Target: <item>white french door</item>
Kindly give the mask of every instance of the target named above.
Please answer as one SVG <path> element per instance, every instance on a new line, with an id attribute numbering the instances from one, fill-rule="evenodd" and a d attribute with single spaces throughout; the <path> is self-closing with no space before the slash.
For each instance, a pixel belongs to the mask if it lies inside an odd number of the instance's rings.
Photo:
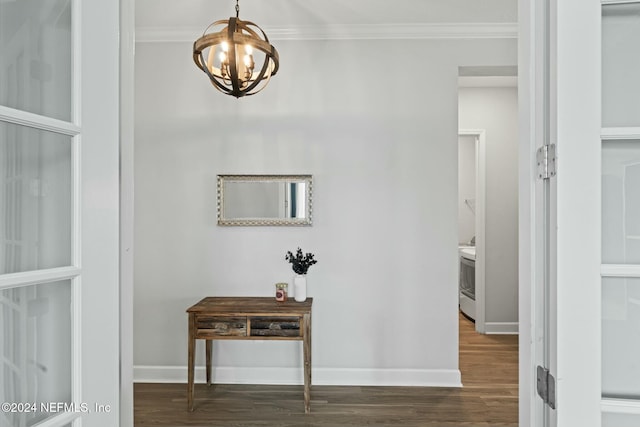
<path id="1" fill-rule="evenodd" d="M 119 418 L 118 379 L 118 66 L 118 5 L 111 2 L 68 0 L 0 1 L 0 181 L 0 403 L 0 427 L 52 426 L 116 426 Z"/>
<path id="2" fill-rule="evenodd" d="M 640 60 L 640 1 L 603 1 L 602 10 L 602 239 L 602 413 L 602 427 L 628 427 L 640 425 Z"/>
<path id="3" fill-rule="evenodd" d="M 525 262 L 523 278 L 531 284 L 529 346 L 521 366 L 521 394 L 526 400 L 520 419 L 521 425 L 544 426 L 584 426 L 627 427 L 640 426 L 640 234 L 640 0 L 547 0 L 542 4 L 524 0 L 520 4 L 524 35 L 521 68 L 524 72 L 523 159 L 531 158 L 536 145 L 554 144 L 556 176 L 532 184 L 535 174 L 533 165 L 521 176 L 526 200 L 523 204 L 524 234 L 528 239 L 531 262 Z M 534 390 L 537 383 L 536 368 L 539 363 L 548 368 L 554 387 L 553 405 L 544 402 Z"/>

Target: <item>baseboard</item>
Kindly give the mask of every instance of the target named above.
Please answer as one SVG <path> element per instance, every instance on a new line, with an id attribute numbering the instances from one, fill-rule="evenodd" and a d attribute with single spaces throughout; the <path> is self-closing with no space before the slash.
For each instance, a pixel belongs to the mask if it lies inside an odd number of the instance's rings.
<path id="1" fill-rule="evenodd" d="M 485 334 L 501 334 L 518 335 L 519 330 L 519 326 L 518 322 L 485 322 Z"/>
<path id="2" fill-rule="evenodd" d="M 462 387 L 460 370 L 412 369 L 348 369 L 314 368 L 312 371 L 313 385 L 375 386 L 422 386 L 445 387 Z M 282 385 L 298 385 L 303 384 L 303 374 L 301 368 L 265 368 L 213 367 L 213 382 L 225 384 L 259 384 Z M 134 366 L 134 383 L 187 383 L 187 368 L 183 366 Z M 202 383 L 206 382 L 204 366 L 195 367 L 195 383 Z"/>

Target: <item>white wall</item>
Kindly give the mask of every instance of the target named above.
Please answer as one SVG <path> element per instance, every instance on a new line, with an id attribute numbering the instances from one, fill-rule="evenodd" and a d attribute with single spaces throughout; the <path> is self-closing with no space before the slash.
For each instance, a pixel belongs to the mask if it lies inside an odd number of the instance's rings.
<path id="1" fill-rule="evenodd" d="M 516 61 L 516 40 L 436 40 L 366 41 L 278 41 L 282 68 L 262 93 L 240 101 L 217 92 L 191 61 L 191 43 L 138 43 L 136 51 L 135 231 L 135 360 L 137 380 L 186 380 L 187 307 L 208 295 L 274 295 L 274 282 L 289 281 L 293 274 L 283 255 L 297 247 L 315 253 L 318 263 L 309 270 L 309 295 L 314 297 L 313 350 L 314 384 L 458 384 L 457 281 L 457 71 L 459 65 L 513 65 Z M 314 224 L 311 228 L 216 227 L 216 174 L 314 174 Z M 263 382 L 301 381 L 300 343 L 220 342 L 215 347 L 216 380 Z M 202 364 L 203 345 L 199 343 L 197 363 Z"/>
<path id="2" fill-rule="evenodd" d="M 503 87 L 487 88 L 459 88 L 459 123 L 461 129 L 486 129 L 486 159 L 485 252 L 486 265 L 485 284 L 485 319 L 488 331 L 494 330 L 507 329 L 512 325 L 517 332 L 518 312 L 518 201 L 517 89 L 513 87 Z"/>

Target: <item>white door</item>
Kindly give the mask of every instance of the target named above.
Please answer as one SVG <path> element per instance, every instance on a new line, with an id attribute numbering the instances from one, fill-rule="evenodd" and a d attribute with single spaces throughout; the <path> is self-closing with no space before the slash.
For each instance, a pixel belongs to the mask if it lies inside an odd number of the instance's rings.
<path id="1" fill-rule="evenodd" d="M 524 347 L 521 360 L 521 425 L 544 426 L 640 426 L 640 231 L 640 68 L 640 1 L 548 0 L 544 2 L 521 1 L 521 41 L 522 159 L 521 189 L 524 197 L 521 206 L 521 235 L 527 239 L 522 254 L 521 314 L 532 321 L 522 325 Z M 540 144 L 553 144 L 557 147 L 556 176 L 534 181 L 536 165 L 529 161 Z M 555 380 L 554 410 L 536 395 L 536 368 L 541 363 Z"/>
<path id="2" fill-rule="evenodd" d="M 118 2 L 91 2 L 75 0 L 22 1 L 0 1 L 0 179 L 0 404 L 0 427 L 47 426 L 116 426 L 119 418 L 118 216 Z"/>
<path id="3" fill-rule="evenodd" d="M 640 425 L 640 60 L 640 1 L 611 2 L 605 1 L 602 8 L 602 265 L 602 427 L 628 427 Z"/>

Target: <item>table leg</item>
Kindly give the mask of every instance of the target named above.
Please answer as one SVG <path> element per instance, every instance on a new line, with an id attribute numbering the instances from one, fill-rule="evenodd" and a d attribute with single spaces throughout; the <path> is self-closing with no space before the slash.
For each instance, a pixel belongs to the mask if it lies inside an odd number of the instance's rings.
<path id="1" fill-rule="evenodd" d="M 212 362 L 212 340 L 206 340 L 206 377 L 207 385 L 210 386 L 211 384 Z"/>
<path id="2" fill-rule="evenodd" d="M 195 352 L 196 343 L 195 334 L 195 316 L 192 312 L 189 315 L 189 327 L 188 350 L 188 377 L 187 396 L 188 410 L 193 412 L 194 388 L 194 374 Z"/>
<path id="3" fill-rule="evenodd" d="M 305 314 L 303 321 L 304 325 L 303 336 L 303 347 L 304 369 L 304 401 L 305 413 L 310 413 L 310 397 L 311 375 L 311 318 L 310 314 Z"/>

